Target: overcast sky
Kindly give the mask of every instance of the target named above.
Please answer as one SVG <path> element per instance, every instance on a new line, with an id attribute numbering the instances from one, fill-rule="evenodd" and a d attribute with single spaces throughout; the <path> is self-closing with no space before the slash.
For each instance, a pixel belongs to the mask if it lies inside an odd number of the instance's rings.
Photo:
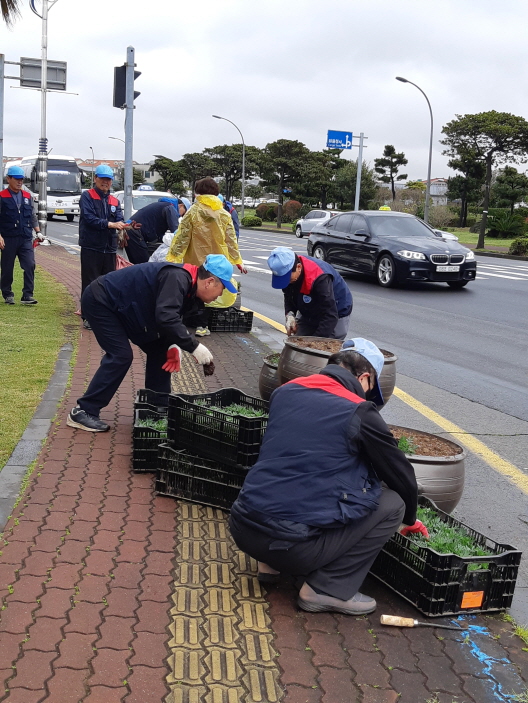
<path id="1" fill-rule="evenodd" d="M 124 137 L 124 112 L 112 107 L 113 67 L 124 63 L 128 44 L 136 48 L 137 70 L 143 72 L 135 87 L 142 92 L 136 103 L 134 134 L 134 160 L 147 163 L 157 153 L 173 158 L 211 146 L 239 141 L 238 133 L 229 123 L 212 119 L 213 112 L 237 122 L 248 144 L 260 146 L 280 138 L 299 139 L 312 149 L 325 148 L 327 129 L 363 131 L 368 138 L 365 159 L 372 162 L 388 143 L 405 152 L 409 162 L 406 169 L 410 179 L 426 178 L 429 130 L 427 102 L 415 87 L 395 81 L 396 74 L 418 83 L 431 100 L 435 121 L 432 177 L 450 176 L 439 142 L 442 126 L 456 115 L 495 109 L 527 117 L 526 78 L 528 3 L 517 0 L 311 0 L 201 0 L 197 2 L 130 0 L 59 0 L 49 13 L 49 59 L 68 61 L 68 90 L 80 95 L 48 95 L 48 138 L 54 152 L 90 159 L 92 145 L 96 158 L 123 158 L 123 144 L 107 137 Z M 4 154 L 21 156 L 37 153 L 40 130 L 40 92 L 10 88 L 18 83 L 6 80 L 4 132 Z M 1 49 L 9 60 L 40 56 L 41 22 L 23 1 L 22 16 L 10 31 L 1 24 Z M 18 73 L 18 67 L 7 66 L 6 74 Z"/>

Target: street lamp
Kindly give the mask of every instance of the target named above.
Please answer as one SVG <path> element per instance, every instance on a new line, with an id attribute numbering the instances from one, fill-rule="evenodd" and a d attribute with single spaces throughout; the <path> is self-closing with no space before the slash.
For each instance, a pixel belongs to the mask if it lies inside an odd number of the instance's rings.
<path id="1" fill-rule="evenodd" d="M 114 137 L 112 136 L 107 137 L 110 139 L 117 140 L 121 141 L 121 142 L 125 143 L 125 141 L 121 138 Z"/>
<path id="2" fill-rule="evenodd" d="M 241 188 L 242 202 L 241 217 L 244 218 L 245 206 L 245 144 L 243 136 L 241 131 L 237 125 L 233 122 L 227 118 L 215 115 L 212 115 L 214 118 L 227 121 L 233 125 L 238 131 L 241 137 L 242 143 L 242 184 Z"/>
<path id="3" fill-rule="evenodd" d="M 431 125 L 430 134 L 429 150 L 428 169 L 424 213 L 424 221 L 428 224 L 429 209 L 431 177 L 432 155 L 433 133 L 433 115 L 430 102 L 424 91 L 416 84 L 402 77 L 396 77 L 396 80 L 404 83 L 408 83 L 414 86 L 422 93 L 426 100 L 429 108 Z"/>
<path id="4" fill-rule="evenodd" d="M 92 153 L 92 165 L 91 182 L 91 186 L 93 189 L 94 181 L 94 177 L 95 163 L 94 152 L 93 147 L 89 147 Z"/>

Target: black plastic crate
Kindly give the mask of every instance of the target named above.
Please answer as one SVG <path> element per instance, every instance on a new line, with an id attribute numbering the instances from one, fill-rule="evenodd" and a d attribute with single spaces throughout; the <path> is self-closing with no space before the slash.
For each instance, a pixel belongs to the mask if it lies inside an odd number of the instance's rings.
<path id="1" fill-rule="evenodd" d="M 158 392 L 148 389 L 140 389 L 137 394 L 134 405 L 134 410 L 145 409 L 154 411 L 166 415 L 168 411 L 168 402 L 169 394 Z"/>
<path id="2" fill-rule="evenodd" d="M 205 505 L 229 510 L 238 496 L 248 470 L 226 466 L 173 447 L 167 443 L 159 445 L 157 481 L 156 479 L 156 491 L 161 494 Z"/>
<path id="3" fill-rule="evenodd" d="M 242 311 L 233 306 L 229 308 L 215 309 L 209 309 L 208 326 L 211 332 L 248 332 L 252 330 L 253 315 L 253 311 Z"/>
<path id="4" fill-rule="evenodd" d="M 152 410 L 144 409 L 135 410 L 135 421 L 133 431 L 133 470 L 137 473 L 156 472 L 157 466 L 158 448 L 159 444 L 167 441 L 167 434 L 151 428 L 138 425 L 139 420 L 153 419 L 154 420 L 166 419 L 166 414 L 158 413 Z"/>
<path id="5" fill-rule="evenodd" d="M 441 554 L 427 547 L 412 547 L 412 540 L 397 533 L 386 543 L 369 572 L 411 603 L 426 616 L 436 617 L 464 613 L 487 612 L 504 610 L 511 605 L 521 556 L 521 552 L 509 545 L 499 544 L 479 533 L 437 508 L 433 502 L 421 496 L 418 504 L 435 510 L 440 518 L 449 525 L 463 528 L 481 546 L 491 552 L 493 556 L 471 557 L 460 557 L 453 554 Z M 487 569 L 469 570 L 470 564 L 487 563 Z"/>
<path id="6" fill-rule="evenodd" d="M 211 393 L 196 395 L 173 395 L 169 397 L 168 437 L 177 446 L 204 457 L 234 466 L 249 467 L 255 463 L 258 457 L 262 440 L 268 421 L 268 417 L 250 418 L 242 416 L 232 416 L 217 410 L 210 410 L 209 406 L 224 407 L 236 403 L 268 412 L 269 404 L 260 398 L 249 396 L 234 388 L 228 388 Z M 204 404 L 199 405 L 195 404 L 196 399 Z"/>

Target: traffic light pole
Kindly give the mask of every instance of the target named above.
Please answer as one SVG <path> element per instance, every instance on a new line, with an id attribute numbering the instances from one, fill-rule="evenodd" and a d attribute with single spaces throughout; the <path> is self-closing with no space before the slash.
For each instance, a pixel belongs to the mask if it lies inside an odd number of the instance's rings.
<path id="1" fill-rule="evenodd" d="M 42 47 L 41 56 L 42 60 L 41 87 L 41 135 L 39 141 L 39 149 L 38 158 L 39 162 L 38 171 L 39 197 L 38 204 L 38 213 L 39 225 L 41 233 L 46 237 L 47 221 L 47 161 L 48 157 L 47 138 L 47 123 L 46 119 L 47 99 L 47 33 L 48 11 L 48 0 L 42 0 Z"/>
<path id="2" fill-rule="evenodd" d="M 133 113 L 134 109 L 135 51 L 130 45 L 127 49 L 126 72 L 126 91 L 125 124 L 125 154 L 124 177 L 124 215 L 125 221 L 130 219 L 132 214 L 133 165 Z"/>
<path id="3" fill-rule="evenodd" d="M 357 163 L 356 185 L 354 211 L 358 211 L 359 209 L 360 192 L 361 188 L 362 165 L 364 134 L 362 131 L 359 138 L 359 149 Z"/>

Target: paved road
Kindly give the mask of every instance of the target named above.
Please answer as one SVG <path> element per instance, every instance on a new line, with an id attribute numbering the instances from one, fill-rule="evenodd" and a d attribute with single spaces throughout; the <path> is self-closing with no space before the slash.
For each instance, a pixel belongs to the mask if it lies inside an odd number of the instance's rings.
<path id="1" fill-rule="evenodd" d="M 528 263 L 481 257 L 478 261 L 478 278 L 463 290 L 454 291 L 444 284 L 419 284 L 397 289 L 383 289 L 362 276 L 345 276 L 354 297 L 354 308 L 349 334 L 369 338 L 398 354 L 398 386 L 466 431 L 476 435 L 491 449 L 528 476 L 528 381 L 526 359 L 528 347 Z M 504 543 L 512 544 L 526 553 L 512 613 L 522 622 L 528 622 L 528 496 L 480 458 L 470 453 L 466 462 L 466 490 L 455 514 L 466 523 Z M 241 277 L 244 305 L 279 322 L 283 322 L 282 293 L 271 288 L 271 275 L 265 263 L 270 250 L 277 245 L 290 246 L 299 253 L 306 253 L 306 240 L 299 240 L 292 236 L 243 230 L 239 244 L 250 274 Z M 383 411 L 386 421 L 438 433 L 438 426 L 394 397 Z M 50 222 L 48 233 L 53 240 L 63 242 L 72 253 L 77 253 L 77 224 Z"/>

